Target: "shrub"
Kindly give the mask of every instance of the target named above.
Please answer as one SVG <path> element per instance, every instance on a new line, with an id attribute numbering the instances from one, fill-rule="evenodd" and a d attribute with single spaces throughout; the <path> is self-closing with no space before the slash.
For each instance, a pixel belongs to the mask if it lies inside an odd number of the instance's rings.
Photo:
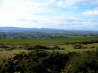
<path id="1" fill-rule="evenodd" d="M 62 49 L 58 46 L 56 45 L 52 48 L 55 49 Z"/>
<path id="2" fill-rule="evenodd" d="M 80 44 L 75 44 L 73 47 L 76 49 L 81 49 L 82 47 L 82 45 Z"/>
<path id="3" fill-rule="evenodd" d="M 0 73 L 16 73 L 14 72 L 18 73 L 16 72 L 25 73 L 58 73 L 62 70 L 60 69 L 63 69 L 65 65 L 68 60 L 68 56 L 69 57 L 67 54 L 53 53 L 49 53 L 45 51 L 41 51 L 37 52 L 38 51 L 31 51 L 33 52 L 26 53 L 22 53 L 18 54 L 12 58 L 9 58 L 8 61 L 7 61 L 5 66 L 1 66 L 0 67 L 2 67 L 2 70 L 0 70 Z"/>
<path id="4" fill-rule="evenodd" d="M 37 45 L 32 48 L 34 49 L 51 49 L 49 47 L 41 45 Z"/>

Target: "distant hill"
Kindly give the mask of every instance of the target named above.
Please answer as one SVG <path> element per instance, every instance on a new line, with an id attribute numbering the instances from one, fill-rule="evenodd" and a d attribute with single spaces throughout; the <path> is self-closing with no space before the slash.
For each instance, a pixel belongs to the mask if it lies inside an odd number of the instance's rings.
<path id="1" fill-rule="evenodd" d="M 57 29 L 43 28 L 25 28 L 11 27 L 0 27 L 0 39 L 11 38 L 63 38 L 78 37 L 90 37 L 95 36 L 93 37 L 98 36 L 98 32 L 96 31 L 92 31 L 78 30 L 65 30 Z"/>
<path id="2" fill-rule="evenodd" d="M 90 33 L 94 32 L 92 33 L 96 32 L 97 34 L 98 31 L 94 31 L 88 30 L 89 31 L 85 30 L 67 30 L 59 29 L 45 28 L 28 28 L 14 27 L 0 27 L 0 32 L 22 32 L 26 31 L 35 32 L 92 32 Z"/>
<path id="3" fill-rule="evenodd" d="M 44 28 L 25 28 L 13 27 L 0 27 L 0 32 L 22 32 L 26 31 L 29 32 L 27 31 L 32 32 L 64 32 L 65 30 L 56 29 Z"/>

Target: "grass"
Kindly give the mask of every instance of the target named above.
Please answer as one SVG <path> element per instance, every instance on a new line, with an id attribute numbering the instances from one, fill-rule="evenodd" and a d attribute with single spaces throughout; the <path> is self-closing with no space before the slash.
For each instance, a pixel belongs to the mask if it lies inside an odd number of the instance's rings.
<path id="1" fill-rule="evenodd" d="M 40 73 L 58 73 L 54 70 L 56 67 L 58 71 L 58 66 L 60 69 L 62 65 L 60 65 L 60 63 L 64 64 L 64 69 L 62 66 L 62 72 L 60 71 L 57 72 L 60 73 L 83 73 L 84 70 L 85 69 L 89 69 L 89 68 L 88 63 L 91 65 L 95 65 L 95 67 L 97 67 L 98 70 L 97 63 L 98 65 L 98 59 L 95 58 L 98 58 L 96 54 L 97 54 L 96 50 L 98 50 L 98 43 L 84 44 L 82 44 L 82 47 L 84 47 L 80 49 L 76 49 L 72 46 L 74 46 L 74 44 L 64 44 L 66 43 L 73 42 L 77 43 L 75 42 L 82 42 L 87 41 L 98 40 L 98 37 L 88 37 L 84 38 L 63 38 L 47 39 L 2 39 L 1 38 L 0 43 L 8 44 L 19 45 L 27 45 L 25 44 L 35 45 L 39 44 L 42 45 L 51 46 L 56 45 L 63 49 L 42 50 L 45 52 L 41 53 L 42 51 L 31 50 L 19 49 L 19 48 L 11 50 L 0 51 L 0 65 L 2 70 L 0 70 L 1 73 L 5 73 L 5 72 L 2 71 L 5 70 L 7 71 L 6 73 L 11 73 L 10 70 L 10 66 L 12 70 L 14 66 L 14 68 L 20 67 L 19 69 L 23 68 L 23 70 L 27 72 L 24 73 L 31 73 L 32 71 L 33 70 L 37 70 L 33 73 L 38 73 L 37 71 L 41 70 Z M 90 70 L 92 70 L 91 72 L 84 72 L 85 73 L 98 73 L 98 71 L 96 72 L 92 72 L 94 70 L 95 71 L 92 67 Z M 14 60 L 15 56 L 20 57 Z M 89 61 L 87 60 L 91 60 L 91 63 L 89 63 Z M 85 68 L 84 69 L 81 71 L 81 68 Z M 93 62 L 93 60 L 94 58 L 96 60 L 94 60 L 95 62 Z M 45 57 L 43 56 L 44 54 L 45 56 Z M 42 58 L 40 57 L 41 55 L 42 57 Z M 72 70 L 72 72 L 69 71 Z M 91 52 L 90 54 L 88 53 Z M 42 61 L 37 61 L 40 60 Z M 12 64 L 15 63 L 14 65 Z M 43 71 L 45 70 L 46 72 Z M 7 67 L 5 66 L 7 65 Z M 87 66 L 88 68 L 86 68 Z M 9 68 L 7 69 L 5 68 Z M 16 71 L 18 70 L 14 70 Z M 17 73 L 19 72 L 15 72 Z M 85 47 L 87 48 L 84 48 Z M 96 62 L 96 65 L 95 64 Z M 43 69 L 40 69 L 41 68 Z M 30 71 L 31 69 L 31 72 Z M 9 72 L 8 71 L 9 70 Z"/>
<path id="2" fill-rule="evenodd" d="M 83 37 L 79 38 L 61 38 L 47 39 L 0 39 L 0 43 L 4 43 L 13 44 L 26 44 L 26 43 L 34 45 L 37 44 L 43 44 L 47 45 L 52 44 L 61 44 L 73 42 L 80 42 L 94 40 L 98 40 L 98 37 Z"/>
<path id="3" fill-rule="evenodd" d="M 86 72 L 85 69 L 88 69 L 88 71 L 92 70 L 95 71 L 93 73 L 98 73 L 98 60 L 97 61 L 98 57 L 96 55 L 96 51 L 92 50 L 94 51 L 85 50 L 79 51 L 73 50 L 75 51 L 67 51 L 67 52 L 63 50 L 57 50 L 51 51 L 53 50 L 42 51 L 44 52 L 40 51 L 39 50 L 39 54 L 38 51 L 35 51 L 31 50 L 33 51 L 21 50 L 12 50 L 10 51 L 0 52 L 0 56 L 3 56 L 2 58 L 0 57 L 0 66 L 1 68 L 0 73 L 12 73 L 16 72 L 25 73 L 32 73 L 34 70 L 34 73 L 84 73 L 82 72 L 87 73 L 91 73 L 93 72 Z M 19 70 L 16 69 L 18 68 Z M 96 71 L 97 69 L 97 72 L 95 72 Z M 90 65 L 92 66 L 89 66 Z M 24 72 L 21 72 L 22 71 Z"/>
<path id="4" fill-rule="evenodd" d="M 51 46 L 49 47 L 57 45 L 58 46 L 61 48 L 64 48 L 63 52 L 64 51 L 70 51 L 68 52 L 73 51 L 80 51 L 84 50 L 82 51 L 89 50 L 93 50 L 97 48 L 98 48 L 98 43 L 85 44 L 81 45 L 86 48 L 80 49 L 74 49 L 73 44 L 67 44 L 65 43 L 70 43 L 75 42 L 73 43 L 82 42 L 96 40 L 98 40 L 98 37 L 82 37 L 80 38 L 61 38 L 47 39 L 0 39 L 0 43 L 7 44 L 12 44 L 12 46 L 20 46 L 18 45 L 27 46 L 31 46 L 40 45 Z"/>

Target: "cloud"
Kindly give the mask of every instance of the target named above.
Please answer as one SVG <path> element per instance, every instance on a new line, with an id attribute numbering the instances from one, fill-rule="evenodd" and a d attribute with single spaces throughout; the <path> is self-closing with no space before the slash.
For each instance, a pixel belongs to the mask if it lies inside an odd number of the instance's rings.
<path id="1" fill-rule="evenodd" d="M 62 1 L 57 1 L 57 5 L 61 7 L 77 7 L 78 4 L 87 5 L 97 5 L 98 4 L 98 0 L 60 0 Z"/>
<path id="2" fill-rule="evenodd" d="M 92 11 L 87 11 L 83 12 L 83 15 L 88 16 L 98 16 L 98 10 L 90 10 Z"/>
<path id="3" fill-rule="evenodd" d="M 64 1 L 59 1 L 58 4 L 59 6 L 64 7 L 72 7 L 73 6 L 79 2 L 83 1 L 81 0 L 62 0 Z"/>
<path id="4" fill-rule="evenodd" d="M 27 19 L 31 20 L 31 19 L 36 17 L 37 16 L 33 17 L 33 16 L 38 14 L 43 13 L 46 11 L 44 10 L 48 11 L 47 7 L 48 5 L 48 3 L 44 2 L 46 3 L 34 2 L 30 1 L 32 0 L 25 1 L 27 0 L 0 0 L 1 1 L 2 1 L 0 8 L 0 26 L 7 25 L 8 26 L 9 25 L 13 25 L 14 26 L 16 24 L 17 20 L 22 19 L 29 20 Z"/>
<path id="5" fill-rule="evenodd" d="M 84 19 L 73 17 L 59 16 L 40 16 L 32 20 L 24 20 L 19 22 L 18 20 L 18 24 L 22 25 L 21 26 L 22 28 L 25 23 L 25 26 L 23 27 L 30 27 L 45 28 L 53 28 L 64 29 L 68 30 L 66 29 L 70 30 L 68 29 L 73 30 L 80 30 L 78 29 L 83 30 L 94 30 L 92 29 L 96 30 L 98 26 L 97 22 L 98 24 L 98 20 L 96 19 Z"/>
<path id="6" fill-rule="evenodd" d="M 57 1 L 55 0 L 48 0 L 49 3 L 53 3 Z"/>
<path id="7" fill-rule="evenodd" d="M 98 16 L 98 10 L 90 10 L 82 12 L 82 15 L 87 16 Z"/>
<path id="8" fill-rule="evenodd" d="M 54 28 L 71 29 L 82 29 L 86 28 L 89 29 L 93 29 L 97 28 L 94 26 L 98 26 L 97 24 L 98 22 L 97 20 L 93 20 L 97 18 L 92 18 L 92 20 L 87 19 L 83 19 L 82 16 L 83 16 L 84 17 L 83 15 L 89 16 L 94 15 L 94 16 L 98 15 L 98 10 L 96 9 L 92 10 L 86 9 L 89 11 L 84 11 L 84 10 L 83 8 L 83 12 L 81 17 L 79 14 L 80 14 L 82 10 L 80 8 L 79 10 L 81 11 L 73 10 L 75 9 L 71 9 L 68 7 L 72 7 L 70 8 L 77 6 L 78 3 L 87 4 L 94 5 L 92 4 L 96 5 L 96 4 L 98 0 L 96 0 L 96 2 L 95 4 L 95 0 L 1 0 L 3 1 L 0 7 L 0 26 L 9 26 L 26 27 L 31 27 L 44 28 L 42 27 L 47 28 Z M 69 8 L 67 9 L 66 9 L 67 7 Z M 84 8 L 86 7 L 82 7 Z M 76 12 L 78 13 L 75 13 Z"/>

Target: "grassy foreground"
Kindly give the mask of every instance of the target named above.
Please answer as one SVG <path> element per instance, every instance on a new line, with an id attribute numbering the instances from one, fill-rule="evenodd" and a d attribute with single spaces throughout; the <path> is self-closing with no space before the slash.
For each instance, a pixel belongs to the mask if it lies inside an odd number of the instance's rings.
<path id="1" fill-rule="evenodd" d="M 58 52 L 54 51 L 56 52 L 40 51 L 31 51 L 21 50 L 19 51 L 15 50 L 11 50 L 13 51 L 8 51 L 0 53 L 1 54 L 0 57 L 0 73 L 98 73 L 98 51 L 90 51 L 80 52 L 82 53 L 78 52 L 74 52 L 62 53 Z"/>
<path id="2" fill-rule="evenodd" d="M 87 38 L 71 38 L 63 39 L 65 38 L 51 39 L 6 39 L 0 40 L 0 73 L 98 73 L 98 38 L 96 37 L 89 37 Z"/>

